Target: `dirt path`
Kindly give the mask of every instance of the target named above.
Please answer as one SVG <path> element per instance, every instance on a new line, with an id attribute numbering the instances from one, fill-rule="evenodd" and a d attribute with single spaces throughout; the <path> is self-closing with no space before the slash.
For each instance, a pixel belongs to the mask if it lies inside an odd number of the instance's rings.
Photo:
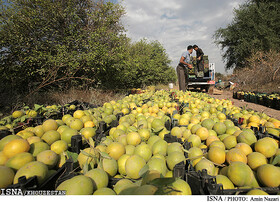
<path id="1" fill-rule="evenodd" d="M 212 97 L 219 99 L 227 99 L 231 100 L 234 104 L 235 106 L 242 107 L 247 106 L 245 107 L 259 112 L 263 112 L 268 115 L 279 120 L 280 120 L 280 110 L 277 110 L 260 105 L 248 102 L 242 101 L 244 100 L 233 99 L 232 91 L 222 91 L 224 92 L 220 95 L 209 95 Z"/>

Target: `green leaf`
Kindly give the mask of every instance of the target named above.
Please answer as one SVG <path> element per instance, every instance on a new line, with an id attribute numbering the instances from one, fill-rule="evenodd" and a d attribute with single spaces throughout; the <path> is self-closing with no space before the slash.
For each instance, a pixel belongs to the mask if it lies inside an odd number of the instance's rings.
<path id="1" fill-rule="evenodd" d="M 95 143 L 92 138 L 89 138 L 89 143 L 92 148 L 96 147 L 95 146 Z"/>
<path id="2" fill-rule="evenodd" d="M 88 161 L 86 161 L 83 167 L 83 173 L 86 174 L 88 172 L 89 168 L 89 166 Z"/>
<path id="3" fill-rule="evenodd" d="M 149 166 L 146 164 L 139 172 L 139 176 L 142 178 L 147 174 L 149 170 Z"/>
<path id="4" fill-rule="evenodd" d="M 23 115 L 20 119 L 21 122 L 24 122 L 26 120 L 27 116 L 25 115 L 24 117 Z"/>
<path id="5" fill-rule="evenodd" d="M 160 132 L 164 130 L 165 127 L 158 129 L 153 129 L 152 127 L 152 129 L 155 134 L 159 134 Z"/>
<path id="6" fill-rule="evenodd" d="M 93 157 L 92 154 L 86 152 L 82 150 L 80 152 L 86 156 L 89 157 L 93 158 L 91 157 Z"/>
<path id="7" fill-rule="evenodd" d="M 280 164 L 280 155 L 279 155 L 275 156 L 275 157 L 272 162 L 273 166 L 274 165 Z"/>
<path id="8" fill-rule="evenodd" d="M 111 156 L 108 156 L 110 155 L 104 152 L 99 152 L 101 157 L 104 158 L 108 159 L 112 159 Z"/>
<path id="9" fill-rule="evenodd" d="M 42 105 L 34 104 L 34 110 L 36 111 L 40 110 L 43 106 Z"/>
<path id="10" fill-rule="evenodd" d="M 78 161 L 77 158 L 78 160 L 78 154 L 73 152 L 71 152 L 67 150 L 66 153 L 66 154 L 68 158 L 72 158 L 72 159 L 74 163 Z"/>
<path id="11" fill-rule="evenodd" d="M 172 183 L 173 183 L 177 180 L 174 178 L 157 178 L 153 180 L 149 183 L 152 185 L 157 186 L 165 186 L 172 185 Z"/>

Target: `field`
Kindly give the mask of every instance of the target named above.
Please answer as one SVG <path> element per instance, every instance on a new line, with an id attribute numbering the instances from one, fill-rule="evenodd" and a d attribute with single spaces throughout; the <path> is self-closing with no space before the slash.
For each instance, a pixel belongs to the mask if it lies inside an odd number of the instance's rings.
<path id="1" fill-rule="evenodd" d="M 15 111 L 1 120 L 0 161 L 0 186 L 5 193 L 5 188 L 15 188 L 19 186 L 24 190 L 49 190 L 66 191 L 66 195 L 195 195 L 224 194 L 228 195 L 243 194 L 269 194 L 274 195 L 279 193 L 280 177 L 279 166 L 280 160 L 279 145 L 280 121 L 267 108 L 257 112 L 254 105 L 245 108 L 244 103 L 230 99 L 230 92 L 226 92 L 222 95 L 212 97 L 204 93 L 188 91 L 184 92 L 176 90 L 156 90 L 152 87 L 148 90 L 133 90 L 129 96 L 119 95 L 102 96 L 104 104 L 93 105 L 93 93 L 88 101 L 76 101 L 64 95 L 65 102 L 71 102 L 61 105 L 36 105 L 32 108 L 23 108 Z M 117 100 L 104 101 L 113 98 Z M 75 92 L 75 96 L 82 96 Z"/>

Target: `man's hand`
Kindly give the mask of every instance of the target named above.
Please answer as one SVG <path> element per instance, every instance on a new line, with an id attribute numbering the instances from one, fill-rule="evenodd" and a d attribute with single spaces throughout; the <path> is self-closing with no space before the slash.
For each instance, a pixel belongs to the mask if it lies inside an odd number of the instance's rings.
<path id="1" fill-rule="evenodd" d="M 201 60 L 201 56 L 197 58 L 199 59 L 197 60 Z"/>
<path id="2" fill-rule="evenodd" d="M 193 67 L 193 66 L 189 64 L 188 66 L 191 70 Z"/>

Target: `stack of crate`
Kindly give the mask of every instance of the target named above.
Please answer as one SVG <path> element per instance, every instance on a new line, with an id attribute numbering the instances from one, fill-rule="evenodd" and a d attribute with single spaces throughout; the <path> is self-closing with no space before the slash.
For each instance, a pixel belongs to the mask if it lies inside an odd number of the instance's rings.
<path id="1" fill-rule="evenodd" d="M 204 55 L 203 58 L 204 69 L 204 73 L 208 73 L 209 71 L 209 64 L 208 55 Z"/>
<path id="2" fill-rule="evenodd" d="M 195 75 L 197 66 L 196 60 L 196 56 L 191 56 L 191 62 L 193 66 L 193 68 L 188 70 L 190 71 L 188 72 L 190 76 L 191 75 Z"/>

